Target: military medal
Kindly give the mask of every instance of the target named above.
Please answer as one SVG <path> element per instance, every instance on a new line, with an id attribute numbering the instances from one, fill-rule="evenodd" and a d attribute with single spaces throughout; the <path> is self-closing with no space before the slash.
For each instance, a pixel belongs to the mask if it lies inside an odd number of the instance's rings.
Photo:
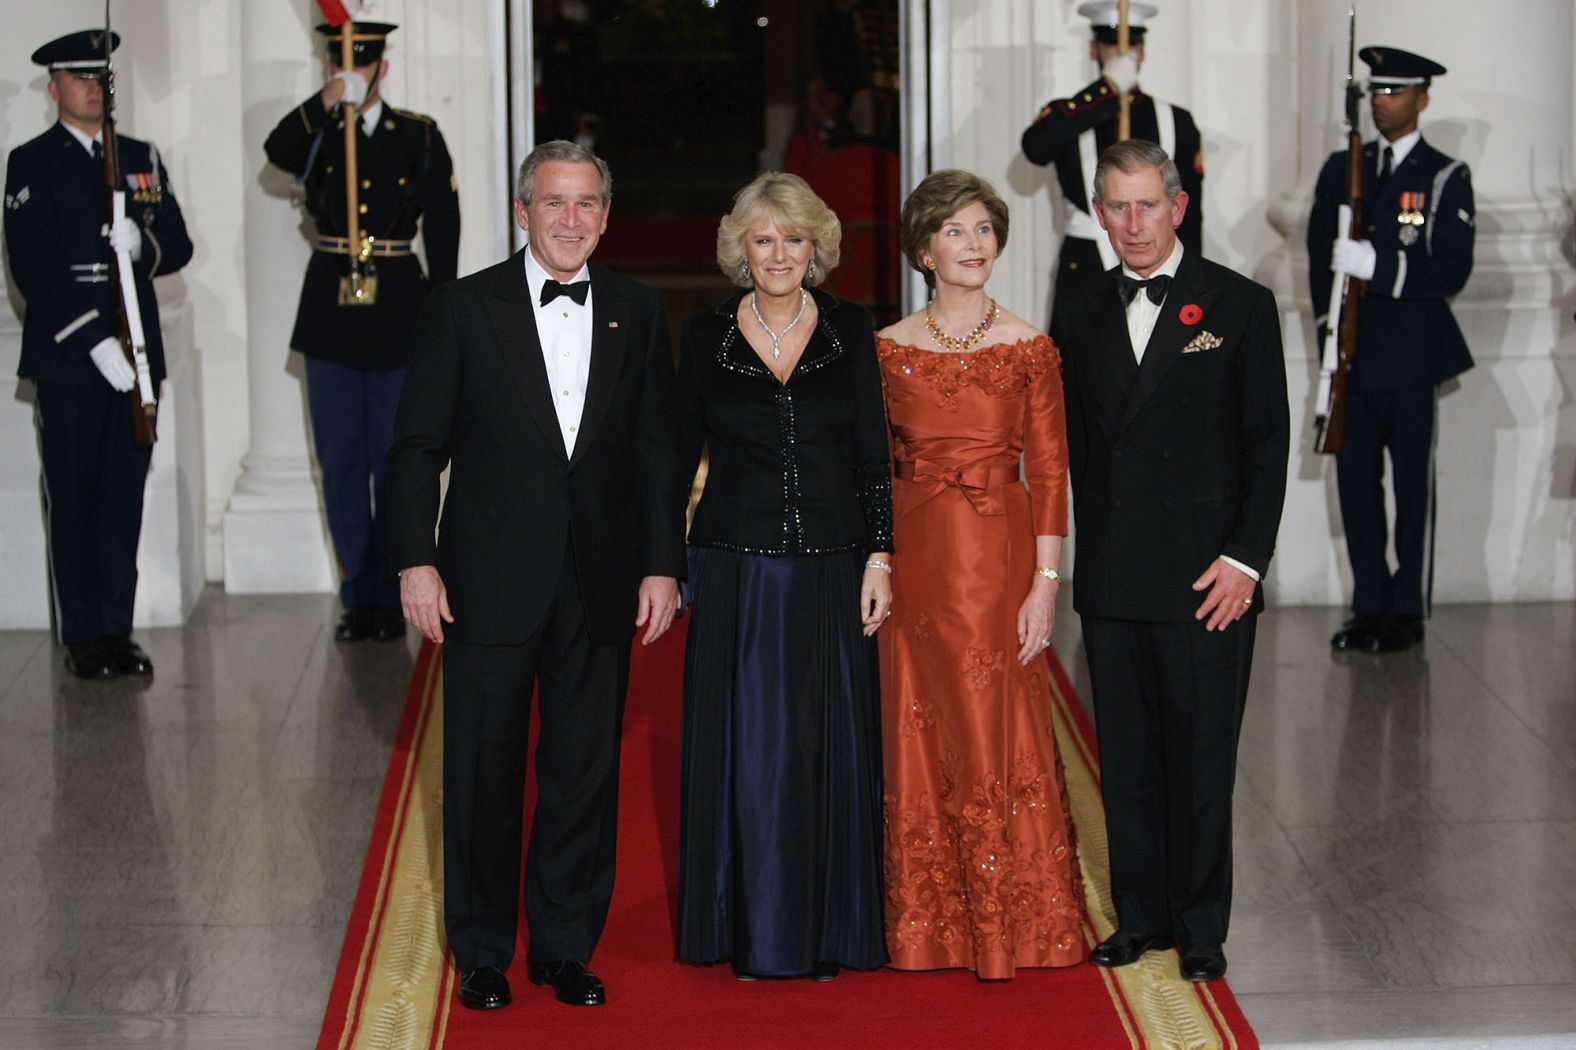
<path id="1" fill-rule="evenodd" d="M 1407 191 L 1400 194 L 1400 211 L 1397 217 L 1399 225 L 1398 238 L 1403 245 L 1408 246 L 1415 244 L 1419 236 L 1420 228 L 1425 222 L 1423 210 L 1426 195 L 1419 191 Z"/>

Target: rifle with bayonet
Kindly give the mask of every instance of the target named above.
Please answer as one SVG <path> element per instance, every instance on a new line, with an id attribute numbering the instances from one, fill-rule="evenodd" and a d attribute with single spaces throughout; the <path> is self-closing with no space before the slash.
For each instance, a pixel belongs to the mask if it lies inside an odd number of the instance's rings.
<path id="1" fill-rule="evenodd" d="M 1343 451 L 1346 410 L 1346 385 L 1357 347 L 1360 297 L 1366 289 L 1366 282 L 1346 274 L 1335 274 L 1331 287 L 1316 407 L 1314 448 L 1318 453 L 1337 454 Z M 1336 236 L 1362 240 L 1362 144 L 1360 130 L 1360 103 L 1363 93 L 1354 76 L 1355 50 L 1355 8 L 1354 4 L 1349 11 L 1349 49 L 1345 96 L 1346 129 L 1347 133 L 1346 196 L 1338 211 Z"/>
<path id="2" fill-rule="evenodd" d="M 117 311 L 119 341 L 135 373 L 136 381 L 130 392 L 133 438 L 139 444 L 152 445 L 156 440 L 158 401 L 146 348 L 146 341 L 131 258 L 127 251 L 114 251 L 115 259 L 109 270 L 109 280 Z M 114 115 L 115 88 L 112 55 L 114 38 L 110 23 L 110 1 L 106 0 L 103 43 L 105 59 L 101 85 L 103 102 L 102 147 L 107 199 L 108 224 L 112 227 L 126 216 L 126 191 L 122 176 Z"/>

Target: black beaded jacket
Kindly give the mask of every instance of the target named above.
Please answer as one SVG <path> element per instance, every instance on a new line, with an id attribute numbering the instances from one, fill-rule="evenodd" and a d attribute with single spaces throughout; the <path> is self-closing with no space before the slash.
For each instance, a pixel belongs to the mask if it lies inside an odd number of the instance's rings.
<path id="1" fill-rule="evenodd" d="M 870 314 L 819 290 L 813 292 L 819 315 L 816 328 L 794 372 L 781 384 L 765 366 L 740 331 L 736 315 L 745 293 L 736 294 L 716 308 L 691 317 L 683 330 L 679 370 L 682 478 L 693 479 L 704 445 L 711 453 L 704 492 L 688 534 L 690 544 L 774 555 L 822 553 L 862 548 L 868 552 L 892 552 L 891 468 L 884 408 Z"/>

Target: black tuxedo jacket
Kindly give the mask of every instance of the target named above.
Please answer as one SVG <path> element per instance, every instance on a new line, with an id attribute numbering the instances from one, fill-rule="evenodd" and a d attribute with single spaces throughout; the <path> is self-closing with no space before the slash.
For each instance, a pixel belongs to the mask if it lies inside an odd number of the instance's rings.
<path id="1" fill-rule="evenodd" d="M 1190 585 L 1218 556 L 1227 555 L 1264 574 L 1272 555 L 1282 509 L 1289 449 L 1289 420 L 1282 343 L 1275 300 L 1269 290 L 1228 269 L 1186 251 L 1140 365 L 1136 363 L 1117 286 L 1120 266 L 1077 289 L 1058 313 L 1054 340 L 1062 356 L 1076 531 L 1075 608 L 1082 615 L 1153 622 L 1190 622 L 1203 598 Z"/>
<path id="2" fill-rule="evenodd" d="M 436 290 L 424 307 L 415 334 L 415 350 L 397 414 L 388 478 L 390 544 L 397 567 L 435 564 L 444 580 L 455 621 L 445 633 L 472 644 L 522 643 L 540 624 L 554 595 L 565 554 L 574 558 L 592 642 L 598 646 L 625 643 L 633 636 L 639 581 L 646 575 L 684 576 L 684 485 L 678 478 L 674 367 L 665 315 L 657 292 L 591 263 L 593 339 L 584 413 L 572 456 L 566 454 L 537 334 L 521 252 L 501 263 Z M 451 469 L 438 535 L 441 472 Z"/>

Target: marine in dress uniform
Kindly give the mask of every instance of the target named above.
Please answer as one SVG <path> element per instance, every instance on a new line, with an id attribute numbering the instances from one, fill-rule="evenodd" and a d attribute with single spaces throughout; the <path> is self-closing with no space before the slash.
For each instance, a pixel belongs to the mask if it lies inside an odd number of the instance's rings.
<path id="1" fill-rule="evenodd" d="M 1327 304 L 1334 274 L 1348 274 L 1368 283 L 1359 305 L 1359 338 L 1347 384 L 1345 449 L 1337 458 L 1338 492 L 1354 580 L 1353 615 L 1330 642 L 1336 650 L 1398 651 L 1421 641 L 1431 596 L 1434 517 L 1434 461 L 1438 385 L 1472 367 L 1473 359 L 1446 300 L 1464 287 L 1473 268 L 1474 202 L 1468 166 L 1428 145 L 1418 130 L 1418 116 L 1428 104 L 1430 80 L 1447 72 L 1438 62 L 1392 47 L 1367 47 L 1359 55 L 1370 68 L 1371 109 L 1381 139 L 1365 145 L 1363 155 L 1363 240 L 1352 240 L 1337 231 L 1337 207 L 1345 200 L 1345 150 L 1332 154 L 1320 173 L 1306 235 L 1313 302 Z M 1396 509 L 1394 531 L 1397 566 L 1390 569 L 1383 475 L 1385 453 L 1390 456 Z M 1319 317 L 1321 331 L 1330 318 Z"/>
<path id="2" fill-rule="evenodd" d="M 1052 165 L 1069 208 L 1056 271 L 1052 314 L 1071 287 L 1117 265 L 1118 259 L 1095 219 L 1090 204 L 1091 183 L 1098 156 L 1116 141 L 1121 88 L 1132 88 L 1131 137 L 1156 142 L 1175 159 L 1190 202 L 1178 234 L 1185 248 L 1196 255 L 1202 252 L 1203 158 L 1200 133 L 1189 111 L 1150 96 L 1135 88 L 1139 63 L 1143 61 L 1147 22 L 1159 9 L 1146 3 L 1130 3 L 1130 59 L 1117 56 L 1118 4 L 1113 0 L 1098 0 L 1080 5 L 1077 12 L 1091 21 L 1090 57 L 1099 65 L 1103 76 L 1070 97 L 1047 102 L 1020 140 L 1024 154 L 1036 165 Z"/>
<path id="3" fill-rule="evenodd" d="M 108 65 L 102 30 L 84 30 L 56 39 L 33 52 L 32 61 L 49 68 L 48 92 L 58 107 L 58 123 L 9 154 L 4 199 L 4 227 L 15 283 L 26 301 L 19 375 L 34 382 L 56 632 L 66 651 L 66 667 L 84 679 L 152 673 L 152 660 L 130 637 L 137 577 L 136 559 L 151 446 L 133 441 L 130 397 L 136 376 L 118 341 L 118 308 L 108 270 L 116 263 L 112 245 L 129 251 L 155 391 L 166 372 L 153 277 L 180 270 L 191 258 L 192 247 L 165 169 L 151 143 L 117 135 L 119 162 L 126 196 L 126 219 L 107 224 L 106 170 L 103 159 L 104 77 Z"/>
<path id="4" fill-rule="evenodd" d="M 322 24 L 317 30 L 328 39 L 329 84 L 283 117 L 264 143 L 270 161 L 298 177 L 317 236 L 303 283 L 290 347 L 305 356 L 308 399 L 316 453 L 322 469 L 325 509 L 342 577 L 340 595 L 344 611 L 334 633 L 340 641 L 405 636 L 396 572 L 390 561 L 384 520 L 386 464 L 401 387 L 412 352 L 411 333 L 430 288 L 455 279 L 460 227 L 458 195 L 450 156 L 433 118 L 386 105 L 377 88 L 389 65 L 381 58 L 392 23 L 355 22 L 352 37 L 356 70 L 340 70 L 341 30 Z M 343 118 L 338 105 L 349 90 L 361 127 L 356 150 L 360 230 L 374 238 L 370 264 L 378 282 L 372 305 L 340 305 L 340 279 L 350 272 Z M 426 272 L 411 247 L 419 226 L 425 248 Z"/>

